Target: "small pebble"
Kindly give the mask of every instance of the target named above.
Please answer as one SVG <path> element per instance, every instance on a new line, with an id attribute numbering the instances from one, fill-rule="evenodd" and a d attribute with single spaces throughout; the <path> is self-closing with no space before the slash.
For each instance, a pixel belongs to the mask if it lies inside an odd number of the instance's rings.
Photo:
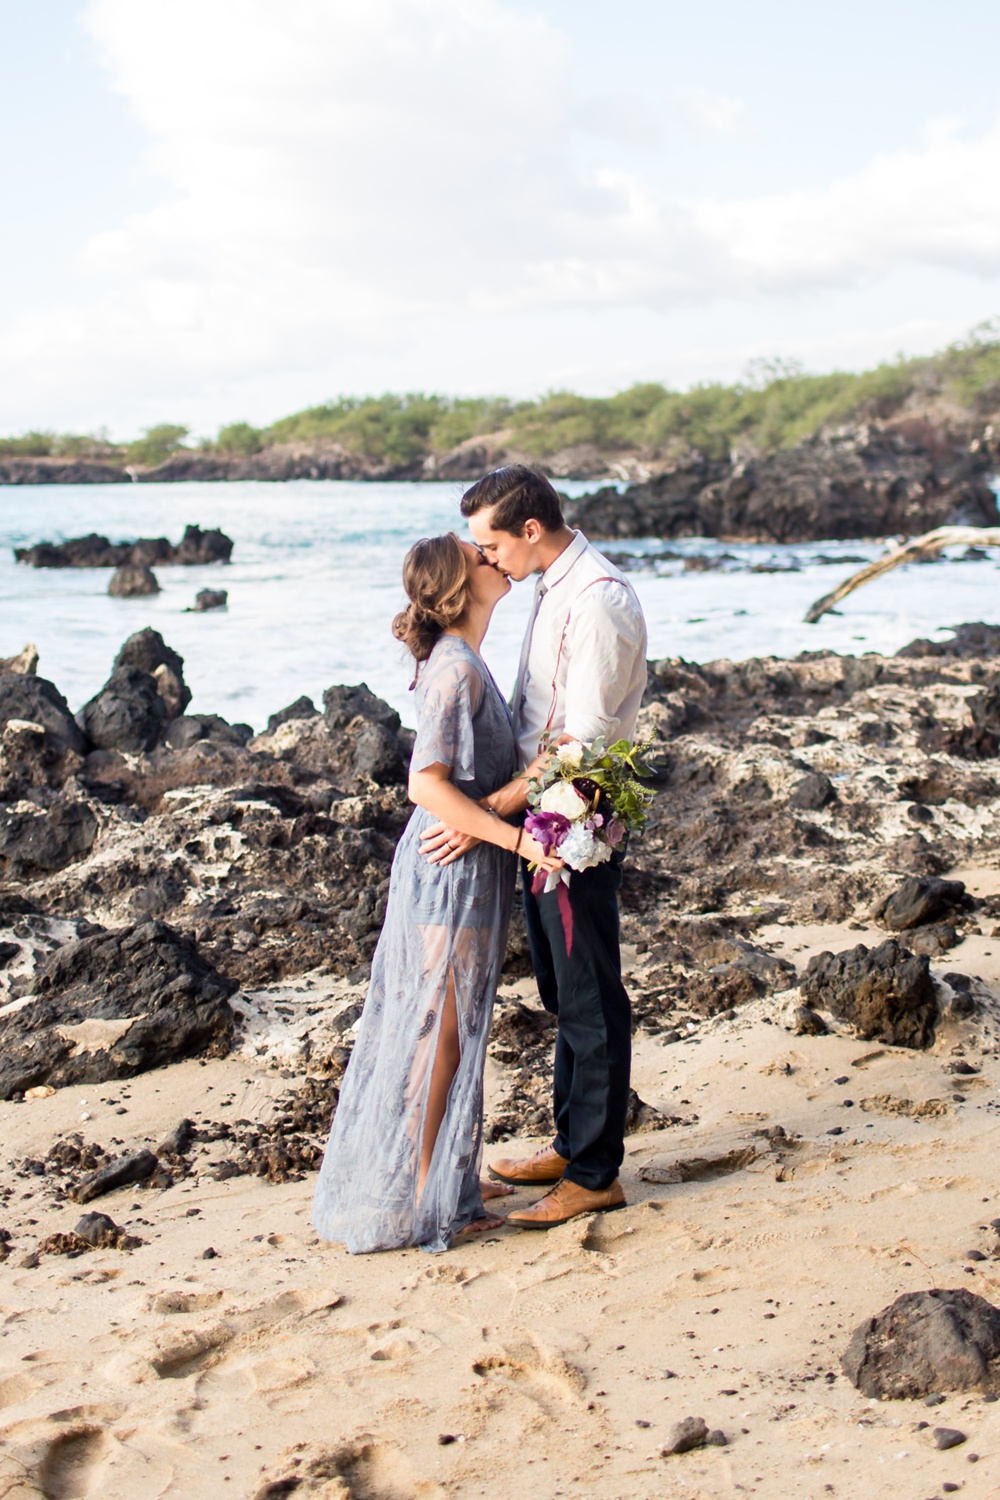
<path id="1" fill-rule="evenodd" d="M 959 1103 L 966 1102 L 966 1096 L 962 1094 L 958 1093 L 953 1093 L 952 1097 L 953 1101 Z"/>
<path id="2" fill-rule="evenodd" d="M 1000 1398 L 996 1393 L 989 1393 L 984 1395 L 983 1400 L 986 1403 L 996 1403 Z"/>
<path id="3" fill-rule="evenodd" d="M 671 1379 L 678 1378 L 676 1372 L 670 1369 L 665 1369 L 663 1373 L 663 1378 L 668 1380 Z"/>
<path id="4" fill-rule="evenodd" d="M 958 1491 L 960 1487 L 957 1483 L 951 1482 L 943 1482 L 941 1488 L 944 1493 L 953 1493 Z"/>
<path id="5" fill-rule="evenodd" d="M 854 1107 L 855 1101 L 846 1097 L 842 1102 L 842 1106 L 845 1108 L 850 1108 Z"/>
<path id="6" fill-rule="evenodd" d="M 967 1434 L 957 1429 L 943 1427 L 933 1428 L 933 1436 L 936 1447 L 940 1450 L 946 1450 L 958 1446 L 967 1441 Z"/>
<path id="7" fill-rule="evenodd" d="M 933 1407 L 943 1404 L 946 1398 L 942 1393 L 932 1393 L 927 1396 L 924 1401 L 925 1406 Z"/>
<path id="8" fill-rule="evenodd" d="M 828 1129 L 826 1133 L 833 1136 L 838 1136 L 846 1132 L 845 1131 L 844 1127 L 836 1126 L 835 1127 Z"/>
<path id="9" fill-rule="evenodd" d="M 976 1249 L 972 1249 L 965 1252 L 964 1258 L 970 1261 L 977 1262 L 983 1262 L 989 1258 L 983 1252 Z"/>
<path id="10" fill-rule="evenodd" d="M 835 1085 L 841 1086 L 845 1085 L 850 1081 L 848 1076 L 841 1076 L 834 1080 Z"/>
<path id="11" fill-rule="evenodd" d="M 967 1461 L 971 1463 L 975 1463 L 979 1461 L 979 1457 L 978 1453 L 970 1452 L 967 1456 Z"/>
<path id="12" fill-rule="evenodd" d="M 441 1433 L 438 1437 L 438 1445 L 445 1446 L 455 1443 L 457 1440 L 456 1435 L 449 1433 Z"/>
<path id="13" fill-rule="evenodd" d="M 218 1252 L 213 1247 L 209 1247 L 202 1252 L 202 1259 L 210 1260 L 218 1258 Z"/>
<path id="14" fill-rule="evenodd" d="M 640 1428 L 647 1429 L 652 1425 L 649 1421 L 642 1419 L 635 1419 L 635 1425 Z"/>
<path id="15" fill-rule="evenodd" d="M 706 1439 L 706 1445 L 717 1446 L 728 1446 L 729 1441 L 725 1433 L 720 1429 L 711 1430 Z"/>

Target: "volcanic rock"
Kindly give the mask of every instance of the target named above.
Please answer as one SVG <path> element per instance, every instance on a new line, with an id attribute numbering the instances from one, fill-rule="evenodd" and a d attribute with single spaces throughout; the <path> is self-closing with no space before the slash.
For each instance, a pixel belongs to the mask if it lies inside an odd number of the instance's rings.
<path id="1" fill-rule="evenodd" d="M 86 1177 L 70 1191 L 69 1196 L 77 1202 L 84 1204 L 121 1187 L 140 1182 L 152 1177 L 158 1166 L 157 1156 L 146 1148 L 138 1152 L 123 1156 Z"/>
<path id="2" fill-rule="evenodd" d="M 127 928 L 99 933 L 65 944 L 44 961 L 35 976 L 26 1005 L 0 1017 L 0 1098 L 7 1099 L 33 1086 L 95 1083 L 133 1075 L 184 1057 L 226 1054 L 233 1036 L 234 1016 L 227 999 L 236 987 L 201 957 L 193 941 L 159 920 Z"/>
<path id="3" fill-rule="evenodd" d="M 302 695 L 291 704 L 276 713 L 269 716 L 267 726 L 267 733 L 272 734 L 281 724 L 302 719 L 310 719 L 318 716 L 318 711 L 310 697 Z"/>
<path id="4" fill-rule="evenodd" d="M 828 1011 L 851 1024 L 863 1040 L 877 1039 L 888 1044 L 924 1048 L 932 1043 L 937 1015 L 937 1005 L 927 957 L 912 954 L 891 938 L 872 951 L 862 944 L 838 954 L 823 952 L 810 959 L 801 986 L 802 998 L 811 1005 Z"/>
<path id="5" fill-rule="evenodd" d="M 226 607 L 228 598 L 228 591 L 223 589 L 219 590 L 204 589 L 197 593 L 192 612 L 205 612 Z"/>
<path id="6" fill-rule="evenodd" d="M 943 524 L 997 525 L 997 501 L 988 483 L 990 460 L 986 453 L 970 453 L 964 445 L 934 452 L 913 436 L 872 423 L 821 431 L 793 448 L 753 457 L 736 456 L 727 463 L 712 463 L 699 453 L 650 480 L 628 486 L 623 495 L 609 487 L 566 504 L 567 519 L 593 537 L 738 537 L 786 542 L 897 534 L 916 535 Z"/>
<path id="7" fill-rule="evenodd" d="M 667 1440 L 660 1449 L 661 1456 L 668 1456 L 680 1454 L 705 1446 L 709 1436 L 708 1424 L 701 1418 L 687 1417 L 674 1424 Z"/>
<path id="8" fill-rule="evenodd" d="M 156 679 L 137 665 L 116 666 L 106 684 L 84 707 L 81 714 L 89 738 L 96 747 L 134 752 L 152 749 L 167 719 L 167 705 L 158 693 Z"/>
<path id="9" fill-rule="evenodd" d="M 152 595 L 160 592 L 160 587 L 152 570 L 144 564 L 130 562 L 120 565 L 114 572 L 108 586 L 108 594 L 113 597 L 128 598 Z"/>
<path id="10" fill-rule="evenodd" d="M 168 682 L 179 684 L 181 701 L 180 713 L 191 701 L 191 693 L 184 683 L 183 673 L 184 659 L 174 650 L 166 644 L 161 634 L 151 627 L 146 627 L 127 638 L 118 652 L 113 665 L 115 669 L 124 666 L 138 667 L 156 678 L 161 696 L 168 696 L 160 685 L 165 680 L 161 668 L 169 674 Z"/>
<path id="11" fill-rule="evenodd" d="M 822 773 L 811 772 L 804 776 L 796 785 L 789 800 L 791 806 L 797 809 L 814 811 L 819 810 L 835 799 L 836 795 L 829 777 Z"/>
<path id="12" fill-rule="evenodd" d="M 93 533 L 61 543 L 42 542 L 30 547 L 13 549 L 16 560 L 37 568 L 120 567 L 125 564 L 149 565 L 196 565 L 230 561 L 233 541 L 218 530 L 202 530 L 198 525 L 188 525 L 179 545 L 175 547 L 165 538 L 142 538 L 134 542 L 111 543 L 105 535 Z"/>
<path id="13" fill-rule="evenodd" d="M 0 729 L 11 719 L 23 720 L 41 725 L 60 747 L 83 753 L 88 747 L 85 737 L 72 715 L 65 699 L 55 686 L 46 679 L 36 675 L 17 672 L 0 672 Z"/>
<path id="14" fill-rule="evenodd" d="M 28 675 L 35 675 L 39 658 L 38 648 L 30 642 L 15 656 L 8 658 L 0 658 L 0 674 L 9 673 Z"/>
<path id="15" fill-rule="evenodd" d="M 399 729 L 401 722 L 398 712 L 387 703 L 372 693 L 364 682 L 355 686 L 336 685 L 329 688 L 323 693 L 324 715 L 328 728 L 332 731 L 345 728 L 350 722 L 359 716 L 370 722 L 380 724 L 395 734 Z"/>
<path id="16" fill-rule="evenodd" d="M 29 811 L 21 803 L 16 809 L 0 806 L 0 867 L 7 878 L 18 880 L 31 878 L 39 873 L 60 870 L 89 852 L 97 837 L 99 826 L 97 818 L 87 803 L 80 801 L 59 802 L 47 809 L 34 808 Z"/>
<path id="17" fill-rule="evenodd" d="M 982 1298 L 963 1288 L 907 1293 L 857 1328 L 842 1359 L 843 1371 L 865 1396 L 886 1399 L 916 1398 L 945 1390 L 977 1390 L 988 1393 L 1000 1393 L 1000 1310 Z"/>
<path id="18" fill-rule="evenodd" d="M 931 878 L 908 877 L 895 892 L 877 905 L 873 911 L 874 918 L 892 931 L 903 931 L 939 921 L 965 904 L 965 887 L 963 882 Z"/>

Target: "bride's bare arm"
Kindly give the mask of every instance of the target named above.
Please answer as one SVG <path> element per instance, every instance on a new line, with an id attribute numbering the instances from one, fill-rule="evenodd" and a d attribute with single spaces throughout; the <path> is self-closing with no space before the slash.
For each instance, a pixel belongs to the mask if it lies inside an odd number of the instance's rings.
<path id="1" fill-rule="evenodd" d="M 524 771 L 482 801 L 480 805 L 499 818 L 505 819 L 517 816 L 526 809 L 528 782 L 544 768 L 553 748 L 569 740 L 570 736 L 562 735 L 544 752 L 540 754 Z M 427 829 L 421 839 L 421 852 L 431 863 L 450 863 L 473 848 L 479 839 L 443 819 Z"/>
<path id="2" fill-rule="evenodd" d="M 463 835 L 480 842 L 488 842 L 520 855 L 548 870 L 561 869 L 561 861 L 546 854 L 543 847 L 521 829 L 510 825 L 464 794 L 450 780 L 451 768 L 441 763 L 436 763 L 410 774 L 408 788 L 410 799 L 438 818 L 442 829 L 447 828 L 455 836 Z M 451 860 L 446 855 L 436 862 L 445 863 Z M 441 841 L 442 850 L 448 841 Z"/>

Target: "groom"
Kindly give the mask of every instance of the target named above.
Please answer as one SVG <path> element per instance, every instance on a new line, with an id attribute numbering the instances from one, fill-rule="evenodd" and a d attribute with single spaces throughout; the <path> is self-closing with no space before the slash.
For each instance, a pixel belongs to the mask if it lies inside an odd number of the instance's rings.
<path id="1" fill-rule="evenodd" d="M 522 814 L 527 806 L 526 768 L 537 758 L 542 744 L 631 738 L 646 682 L 646 629 L 641 609 L 630 583 L 582 534 L 567 527 L 556 491 L 542 474 L 517 463 L 489 473 L 466 492 L 460 505 L 473 537 L 487 561 L 516 582 L 537 574 L 534 605 L 524 642 L 512 706 L 522 774 L 486 799 L 491 809 L 504 819 Z M 573 913 L 571 953 L 567 949 L 556 893 L 533 895 L 527 866 L 522 866 L 525 914 L 534 968 L 543 1005 L 558 1018 L 554 1081 L 555 1141 L 528 1158 L 497 1158 L 489 1172 L 502 1183 L 550 1189 L 530 1208 L 508 1215 L 509 1224 L 545 1230 L 577 1216 L 625 1206 L 618 1173 L 623 1157 L 630 1074 L 630 1005 L 621 977 L 618 900 L 624 854 L 618 851 L 608 862 L 572 875 L 568 891 Z M 449 838 L 459 854 L 471 843 L 440 827 L 428 831 L 428 851 Z"/>

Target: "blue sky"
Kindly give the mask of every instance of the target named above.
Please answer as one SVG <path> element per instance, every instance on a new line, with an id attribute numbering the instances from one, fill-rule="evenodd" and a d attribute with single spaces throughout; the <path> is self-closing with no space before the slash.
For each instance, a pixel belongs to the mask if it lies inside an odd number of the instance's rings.
<path id="1" fill-rule="evenodd" d="M 5 142 L 0 320 L 0 432 L 45 426 L 130 434 L 156 420 L 181 420 L 200 433 L 241 417 L 261 422 L 333 395 L 403 388 L 528 395 L 561 385 L 602 393 L 648 378 L 674 384 L 738 376 L 751 359 L 776 353 L 821 370 L 933 349 L 1000 310 L 1000 111 L 994 82 L 1000 9 L 981 3 L 700 4 L 652 0 L 446 0 L 235 0 L 1 0 L 0 115 Z"/>

